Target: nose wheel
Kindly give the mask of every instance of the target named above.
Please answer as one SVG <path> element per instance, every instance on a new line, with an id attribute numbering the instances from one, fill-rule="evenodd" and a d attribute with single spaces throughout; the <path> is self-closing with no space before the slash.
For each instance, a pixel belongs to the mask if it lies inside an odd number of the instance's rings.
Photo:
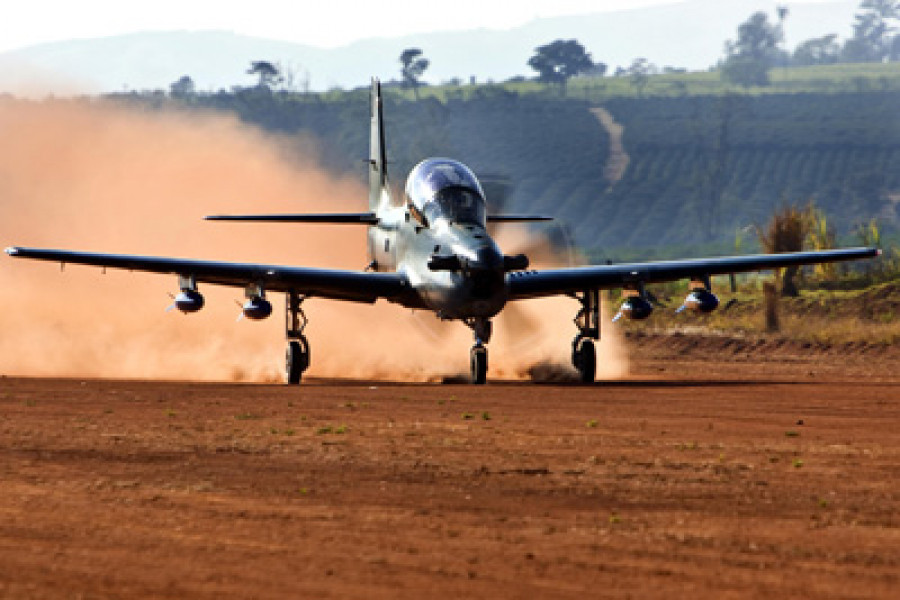
<path id="1" fill-rule="evenodd" d="M 488 365 L 488 361 L 487 348 L 479 343 L 472 347 L 470 354 L 471 384 L 482 385 L 486 383 L 486 377 Z"/>
<path id="2" fill-rule="evenodd" d="M 475 318 L 465 322 L 473 331 L 475 339 L 475 343 L 471 349 L 470 354 L 470 372 L 472 384 L 481 385 L 485 384 L 488 367 L 488 353 L 485 344 L 489 341 L 492 334 L 492 323 L 488 320 L 484 318 Z"/>

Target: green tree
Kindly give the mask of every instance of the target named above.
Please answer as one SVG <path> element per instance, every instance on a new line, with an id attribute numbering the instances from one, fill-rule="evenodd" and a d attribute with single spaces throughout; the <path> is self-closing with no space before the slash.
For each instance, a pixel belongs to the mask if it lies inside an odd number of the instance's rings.
<path id="1" fill-rule="evenodd" d="M 283 78 L 281 74 L 280 69 L 277 64 L 267 61 L 253 61 L 250 68 L 247 70 L 247 74 L 258 76 L 258 82 L 257 87 L 270 90 L 282 82 Z"/>
<path id="2" fill-rule="evenodd" d="M 649 82 L 649 76 L 656 72 L 656 67 L 645 58 L 636 58 L 626 72 L 629 76 L 631 84 L 635 89 L 639 98 L 642 94 Z"/>
<path id="3" fill-rule="evenodd" d="M 796 48 L 792 58 L 794 64 L 803 66 L 833 64 L 838 62 L 841 54 L 841 47 L 837 40 L 837 34 L 829 34 L 818 38 L 813 38 L 802 43 Z"/>
<path id="4" fill-rule="evenodd" d="M 170 96 L 174 98 L 186 98 L 192 96 L 195 92 L 195 84 L 191 77 L 184 75 L 175 82 L 170 85 Z"/>
<path id="5" fill-rule="evenodd" d="M 420 78 L 430 65 L 430 61 L 423 57 L 423 53 L 421 49 L 417 48 L 408 48 L 403 51 L 400 56 L 402 83 L 404 89 L 412 88 L 416 99 L 420 99 L 418 89 L 421 84 Z"/>
<path id="6" fill-rule="evenodd" d="M 900 17 L 900 1 L 894 0 L 864 0 L 860 5 L 861 12 L 856 13 L 854 27 L 854 36 L 846 42 L 842 54 L 843 62 L 882 62 L 891 60 L 894 54 L 896 23 Z"/>
<path id="7" fill-rule="evenodd" d="M 589 71 L 595 66 L 590 54 L 586 52 L 585 48 L 575 40 L 556 40 L 546 45 L 537 47 L 533 56 L 528 60 L 527 65 L 538 72 L 538 80 L 548 84 L 558 84 L 562 95 L 564 96 L 568 79 L 579 74 Z"/>
<path id="8" fill-rule="evenodd" d="M 738 40 L 726 42 L 726 57 L 722 65 L 721 74 L 725 81 L 746 87 L 757 85 L 764 86 L 770 83 L 768 74 L 778 55 L 777 46 L 781 39 L 779 27 L 770 23 L 766 14 L 758 11 L 738 27 Z"/>

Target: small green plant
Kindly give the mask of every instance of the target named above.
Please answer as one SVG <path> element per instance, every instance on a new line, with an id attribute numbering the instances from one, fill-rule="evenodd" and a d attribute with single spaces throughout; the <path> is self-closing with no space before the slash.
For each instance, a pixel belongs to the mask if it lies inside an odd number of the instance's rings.
<path id="1" fill-rule="evenodd" d="M 796 431 L 792 430 L 790 430 L 785 433 L 785 436 L 790 438 L 799 437 L 800 433 Z"/>
<path id="2" fill-rule="evenodd" d="M 317 429 L 316 433 L 319 435 L 333 434 L 340 435 L 347 433 L 349 429 L 347 425 L 343 425 L 338 426 L 326 425 L 321 427 Z"/>
<path id="3" fill-rule="evenodd" d="M 792 465 L 793 467 L 798 469 L 802 467 L 804 463 L 803 459 L 797 458 L 792 461 Z"/>
<path id="4" fill-rule="evenodd" d="M 828 500 L 824 498 L 820 498 L 818 501 L 819 506 L 824 509 L 825 508 L 827 508 L 829 504 Z"/>
<path id="5" fill-rule="evenodd" d="M 598 427 L 598 421 L 595 419 L 594 419 L 587 421 L 586 426 L 586 427 L 590 428 L 594 428 Z"/>
<path id="6" fill-rule="evenodd" d="M 616 512 L 612 512 L 609 518 L 609 523 L 612 524 L 617 524 L 621 523 L 621 518 Z"/>
<path id="7" fill-rule="evenodd" d="M 298 491 L 300 495 L 308 495 L 309 491 L 308 488 L 304 487 L 300 487 Z"/>
<path id="8" fill-rule="evenodd" d="M 491 416 L 487 411 L 483 411 L 481 416 L 482 420 L 487 421 L 491 420 Z"/>
<path id="9" fill-rule="evenodd" d="M 295 435 L 295 430 L 290 428 L 286 429 L 282 432 L 282 433 L 287 436 L 291 436 Z"/>
<path id="10" fill-rule="evenodd" d="M 176 416 L 178 414 L 177 413 L 174 409 L 168 408 L 165 412 L 166 415 L 171 418 Z"/>
<path id="11" fill-rule="evenodd" d="M 467 412 L 463 413 L 462 412 L 461 418 L 464 420 L 470 420 L 474 418 L 474 414 Z"/>

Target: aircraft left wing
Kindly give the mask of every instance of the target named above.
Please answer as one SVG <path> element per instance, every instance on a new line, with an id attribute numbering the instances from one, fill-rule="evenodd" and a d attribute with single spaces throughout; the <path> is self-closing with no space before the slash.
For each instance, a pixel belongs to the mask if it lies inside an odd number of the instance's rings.
<path id="1" fill-rule="evenodd" d="M 18 247 L 6 248 L 6 253 L 13 257 L 147 272 L 191 276 L 198 282 L 238 287 L 254 284 L 262 285 L 266 291 L 281 292 L 291 291 L 307 296 L 367 303 L 372 303 L 380 298 L 399 303 L 410 297 L 410 287 L 405 277 L 398 273 L 380 273 L 247 263 L 236 263 L 162 257 L 98 253 Z"/>
<path id="2" fill-rule="evenodd" d="M 875 248 L 852 248 L 836 250 L 742 256 L 594 266 L 514 272 L 507 274 L 510 301 L 573 293 L 586 290 L 615 288 L 637 283 L 646 284 L 693 278 L 821 263 L 853 260 L 878 256 L 881 251 Z"/>

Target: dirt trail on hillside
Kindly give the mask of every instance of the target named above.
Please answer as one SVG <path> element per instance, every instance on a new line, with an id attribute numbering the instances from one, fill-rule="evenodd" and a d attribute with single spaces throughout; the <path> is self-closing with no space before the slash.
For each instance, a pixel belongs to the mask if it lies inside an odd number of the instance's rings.
<path id="1" fill-rule="evenodd" d="M 604 175 L 609 182 L 611 187 L 618 183 L 624 175 L 630 162 L 630 158 L 625 149 L 622 139 L 624 130 L 624 126 L 615 121 L 611 113 L 602 107 L 593 107 L 591 111 L 610 135 L 610 152 L 608 161 L 604 169 Z"/>

